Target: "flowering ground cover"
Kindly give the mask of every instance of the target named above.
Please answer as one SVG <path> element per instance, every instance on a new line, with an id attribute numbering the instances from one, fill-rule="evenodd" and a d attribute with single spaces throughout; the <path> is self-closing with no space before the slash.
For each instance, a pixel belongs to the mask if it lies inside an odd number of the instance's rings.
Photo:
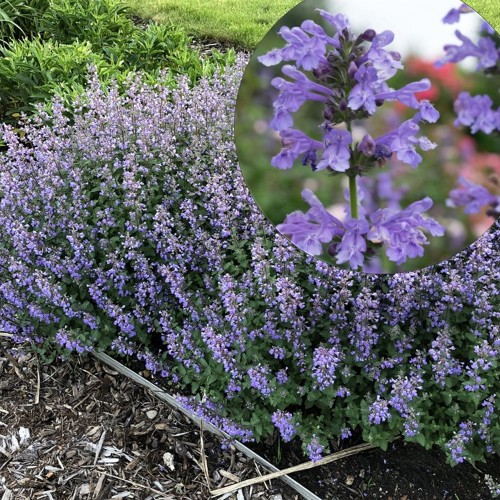
<path id="1" fill-rule="evenodd" d="M 422 271 L 392 276 L 371 276 L 334 268 L 303 254 L 273 229 L 252 199 L 239 170 L 233 137 L 233 119 L 237 90 L 248 58 L 241 54 L 235 62 L 194 83 L 187 78 L 158 77 L 153 83 L 130 75 L 125 88 L 105 84 L 91 68 L 85 92 L 67 108 L 57 97 L 52 103 L 51 113 L 42 112 L 17 127 L 4 126 L 3 137 L 7 148 L 0 158 L 0 328 L 19 342 L 27 342 L 46 362 L 71 352 L 83 353 L 102 347 L 125 359 L 143 362 L 148 370 L 176 385 L 183 394 L 178 401 L 241 440 L 263 442 L 279 449 L 287 442 L 313 461 L 358 437 L 388 450 L 397 437 L 426 448 L 439 447 L 451 465 L 495 456 L 500 441 L 498 360 L 499 352 L 499 222 L 473 245 L 450 261 Z"/>
<path id="2" fill-rule="evenodd" d="M 34 341 L 42 352 L 56 344 L 81 353 L 99 346 L 145 359 L 150 368 L 198 393 L 202 389 L 209 398 L 206 403 L 184 400 L 185 404 L 213 418 L 233 435 L 246 440 L 261 439 L 279 429 L 285 442 L 297 434 L 309 456 L 318 458 L 333 436 L 346 438 L 361 425 L 366 439 L 385 447 L 399 433 L 426 446 L 440 444 L 454 462 L 495 452 L 497 432 L 496 395 L 498 381 L 490 370 L 498 355 L 498 251 L 497 226 L 454 260 L 416 274 L 372 277 L 338 269 L 305 257 L 267 223 L 253 201 L 238 170 L 231 136 L 234 99 L 245 61 L 243 57 L 224 73 L 190 88 L 186 80 L 179 80 L 177 89 L 131 81 L 126 97 L 113 90 L 105 92 L 94 73 L 74 116 L 74 124 L 69 124 L 61 103 L 53 102 L 54 116 L 41 115 L 25 126 L 23 138 L 6 126 L 4 136 L 8 149 L 1 162 L 2 195 L 1 200 L 2 328 L 20 341 Z M 329 413 L 333 398 L 337 411 Z"/>

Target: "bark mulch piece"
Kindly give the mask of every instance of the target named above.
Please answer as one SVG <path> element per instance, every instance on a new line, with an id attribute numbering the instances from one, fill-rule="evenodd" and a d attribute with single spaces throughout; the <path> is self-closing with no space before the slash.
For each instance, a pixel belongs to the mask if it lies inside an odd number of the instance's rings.
<path id="1" fill-rule="evenodd" d="M 61 359 L 50 365 L 41 365 L 33 353 L 23 353 L 22 348 L 0 338 L 0 500 L 45 499 L 49 500 L 172 499 L 210 499 L 210 490 L 225 486 L 266 473 L 252 460 L 233 448 L 222 450 L 220 439 L 207 432 L 203 432 L 203 446 L 200 439 L 200 428 L 179 412 L 173 409 L 127 378 L 90 357 L 79 356 L 66 361 Z M 299 500 L 299 495 L 279 480 L 242 489 L 226 497 L 230 500 Z"/>

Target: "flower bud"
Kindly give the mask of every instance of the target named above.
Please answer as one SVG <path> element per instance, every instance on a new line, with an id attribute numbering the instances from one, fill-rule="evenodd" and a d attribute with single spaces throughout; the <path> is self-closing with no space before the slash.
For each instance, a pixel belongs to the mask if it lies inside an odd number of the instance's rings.
<path id="1" fill-rule="evenodd" d="M 330 122 L 333 119 L 334 115 L 334 111 L 332 107 L 330 106 L 326 106 L 323 112 L 323 115 L 324 119 Z"/>
<path id="2" fill-rule="evenodd" d="M 365 135 L 357 147 L 358 151 L 362 152 L 364 155 L 368 156 L 372 156 L 375 154 L 376 146 L 375 142 L 372 137 L 368 134 L 365 134 Z"/>
<path id="3" fill-rule="evenodd" d="M 495 174 L 491 174 L 488 178 L 489 181 L 496 186 L 500 186 L 500 181 L 499 176 Z"/>
<path id="4" fill-rule="evenodd" d="M 371 29 L 368 29 L 358 37 L 363 41 L 371 42 L 375 38 L 376 34 L 375 30 Z"/>
<path id="5" fill-rule="evenodd" d="M 335 257 L 337 254 L 337 250 L 338 244 L 336 243 L 331 243 L 328 247 L 327 251 L 330 256 Z"/>
<path id="6" fill-rule="evenodd" d="M 314 171 L 316 170 L 317 160 L 317 154 L 315 150 L 312 149 L 307 151 L 303 154 L 302 165 L 305 166 L 310 165 L 312 170 Z"/>
<path id="7" fill-rule="evenodd" d="M 392 152 L 388 146 L 384 144 L 377 144 L 375 148 L 374 156 L 377 162 L 377 165 L 381 167 L 385 165 L 386 164 L 388 159 L 392 157 Z"/>
<path id="8" fill-rule="evenodd" d="M 395 51 L 390 51 L 389 53 L 395 61 L 400 61 L 401 59 L 401 54 L 399 52 Z"/>
<path id="9" fill-rule="evenodd" d="M 321 63 L 317 68 L 313 69 L 312 73 L 313 73 L 314 77 L 320 80 L 327 76 L 331 73 L 332 69 L 329 63 Z"/>
<path id="10" fill-rule="evenodd" d="M 345 98 L 342 98 L 339 103 L 339 110 L 343 112 L 347 111 L 348 107 L 347 104 L 347 100 L 346 102 Z"/>

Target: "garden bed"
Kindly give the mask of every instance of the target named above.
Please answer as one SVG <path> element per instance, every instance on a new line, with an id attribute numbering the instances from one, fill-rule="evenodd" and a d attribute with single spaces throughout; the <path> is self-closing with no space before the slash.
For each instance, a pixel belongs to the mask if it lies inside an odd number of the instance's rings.
<path id="1" fill-rule="evenodd" d="M 209 499 L 210 490 L 200 465 L 201 444 L 199 427 L 127 378 L 90 357 L 77 357 L 68 361 L 58 360 L 52 366 L 40 365 L 36 358 L 2 339 L 0 358 L 0 396 L 0 445 L 6 436 L 19 435 L 19 428 L 29 429 L 29 438 L 14 452 L 0 453 L 0 491 L 2 500 L 35 498 L 62 499 L 78 498 L 100 500 L 116 498 L 159 499 Z M 293 478 L 324 500 L 374 498 L 400 500 L 452 499 L 457 500 L 487 499 L 491 497 L 485 478 L 489 475 L 497 483 L 500 479 L 500 458 L 489 459 L 485 464 L 460 464 L 452 469 L 446 464 L 444 454 L 438 450 L 426 451 L 421 446 L 395 441 L 386 452 L 379 450 L 367 451 L 322 467 L 294 474 Z M 212 489 L 234 484 L 229 478 L 232 474 L 242 481 L 268 472 L 235 449 L 222 450 L 220 439 L 205 431 L 203 443 Z M 226 498 L 247 499 L 297 500 L 301 496 L 278 480 L 243 489 Z M 276 460 L 276 447 L 261 444 L 248 446 L 281 469 L 304 462 L 299 447 L 281 445 L 281 461 Z M 140 375 L 151 378 L 147 371 L 138 369 Z M 354 439 L 343 447 L 358 444 Z"/>

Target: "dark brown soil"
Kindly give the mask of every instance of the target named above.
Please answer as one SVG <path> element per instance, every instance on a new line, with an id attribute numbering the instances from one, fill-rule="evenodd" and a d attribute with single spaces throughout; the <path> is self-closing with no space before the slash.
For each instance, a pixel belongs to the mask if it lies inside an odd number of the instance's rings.
<path id="1" fill-rule="evenodd" d="M 485 463 L 478 463 L 473 466 L 467 462 L 454 467 L 448 466 L 443 452 L 436 448 L 428 451 L 419 445 L 398 440 L 391 444 L 386 452 L 379 449 L 366 451 L 321 467 L 293 474 L 293 478 L 324 500 L 346 500 L 369 499 L 402 500 L 484 500 L 493 498 L 484 478 L 489 475 L 495 483 L 500 483 L 500 457 L 491 458 Z M 302 462 L 300 447 L 281 445 L 282 461 L 278 465 L 271 455 L 267 458 L 279 468 L 285 468 Z M 265 457 L 266 451 L 263 447 L 259 447 L 258 453 Z M 352 441 L 348 447 L 359 443 Z"/>

